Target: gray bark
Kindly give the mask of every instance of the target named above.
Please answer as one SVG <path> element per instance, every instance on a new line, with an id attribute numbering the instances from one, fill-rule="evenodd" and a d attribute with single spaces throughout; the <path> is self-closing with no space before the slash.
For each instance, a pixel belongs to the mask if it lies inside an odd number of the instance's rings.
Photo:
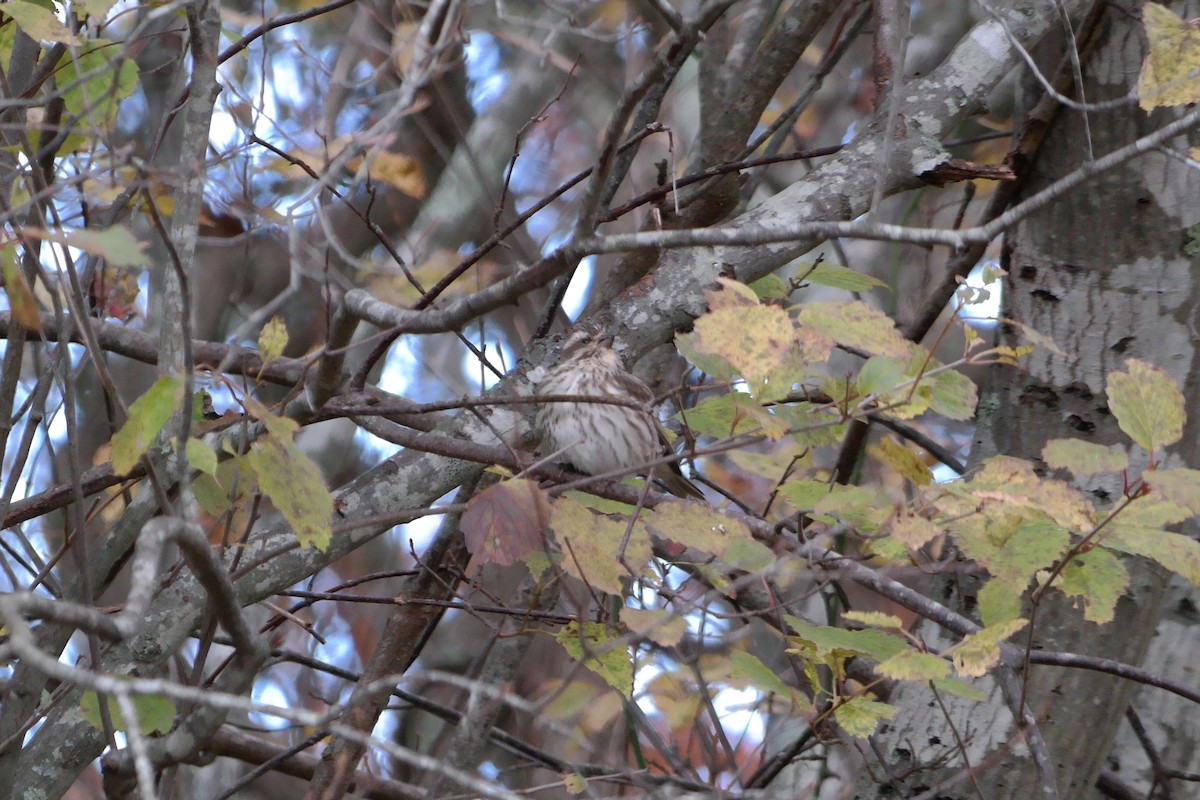
<path id="1" fill-rule="evenodd" d="M 1105 404 L 1105 377 L 1133 357 L 1159 364 L 1187 388 L 1197 384 L 1194 319 L 1200 300 L 1193 278 L 1195 263 L 1181 252 L 1184 230 L 1200 219 L 1198 174 L 1165 155 L 1153 152 L 1070 192 L 1011 231 L 1005 259 L 1007 315 L 1053 338 L 1066 357 L 1039 350 L 1024 370 L 999 369 L 981 407 L 995 412 L 981 421 L 974 459 L 998 453 L 1036 460 L 1048 439 L 1070 438 L 1131 447 Z M 1035 666 L 1030 676 L 1027 702 L 1052 757 L 1058 798 L 1098 797 L 1095 785 L 1134 688 L 1126 682 L 1098 673 Z M 1034 647 L 1095 655 L 1135 664 L 1142 663 L 1159 617 L 1166 578 L 1163 570 L 1144 561 L 1126 558 L 1132 585 L 1117 607 L 1115 621 L 1101 626 L 1083 620 L 1083 612 L 1057 594 L 1037 612 Z M 895 697 L 901 713 L 879 738 L 880 752 L 894 781 L 886 790 L 862 780 L 858 797 L 880 797 L 899 788 L 917 793 L 960 775 L 967 767 L 953 746 L 953 732 L 926 690 L 902 688 Z M 1040 774 L 1024 744 L 1000 693 L 992 689 L 989 700 L 979 704 L 944 697 L 959 733 L 968 739 L 969 761 L 984 797 L 1022 799 L 1048 795 L 1049 775 Z M 1125 96 L 1137 74 L 1145 50 L 1139 24 L 1121 15 L 1114 15 L 1085 68 L 1085 97 L 1094 102 Z M 1031 195 L 1079 166 L 1087 157 L 1086 132 L 1079 112 L 1060 112 L 1024 193 Z M 1127 105 L 1088 116 L 1094 155 L 1103 156 L 1169 121 L 1171 112 L 1147 113 Z M 1182 442 L 1168 454 L 1168 463 L 1195 465 L 1200 429 L 1191 419 Z M 1118 484 L 1079 483 L 1099 497 L 1118 498 L 1123 488 Z M 968 781 L 940 791 L 943 797 L 977 796 Z M 949 753 L 948 763 L 934 767 L 932 759 Z"/>

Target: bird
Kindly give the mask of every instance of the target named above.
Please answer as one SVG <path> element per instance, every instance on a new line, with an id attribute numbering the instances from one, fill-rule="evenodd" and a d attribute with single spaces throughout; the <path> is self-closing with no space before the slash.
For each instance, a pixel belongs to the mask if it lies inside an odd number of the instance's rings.
<path id="1" fill-rule="evenodd" d="M 546 373 L 535 389 L 537 396 L 572 395 L 624 398 L 634 401 L 642 407 L 604 403 L 549 401 L 539 405 L 537 419 L 545 452 L 561 454 L 561 459 L 582 473 L 597 475 L 633 469 L 673 452 L 665 431 L 649 407 L 655 395 L 645 383 L 625 369 L 620 357 L 613 348 L 614 337 L 586 323 L 576 328 L 564 343 L 559 360 Z M 703 499 L 702 491 L 682 474 L 677 461 L 651 467 L 652 478 L 671 494 L 684 499 Z"/>

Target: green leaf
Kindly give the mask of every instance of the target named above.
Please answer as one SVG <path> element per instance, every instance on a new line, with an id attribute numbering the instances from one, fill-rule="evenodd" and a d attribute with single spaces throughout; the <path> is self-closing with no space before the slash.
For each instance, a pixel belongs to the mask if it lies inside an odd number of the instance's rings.
<path id="1" fill-rule="evenodd" d="M 911 649 L 906 641 L 896 636 L 877 630 L 862 630 L 854 631 L 834 627 L 813 625 L 790 615 L 785 619 L 795 632 L 793 639 L 805 643 L 811 647 L 816 657 L 821 658 L 834 654 L 845 656 L 857 655 L 868 656 L 879 661 L 883 661 L 901 652 Z"/>
<path id="2" fill-rule="evenodd" d="M 964 421 L 973 419 L 978 401 L 977 387 L 966 375 L 954 370 L 945 370 L 934 375 L 923 377 L 920 384 L 921 388 L 930 388 L 929 401 L 931 410 L 951 420 Z"/>
<path id="3" fill-rule="evenodd" d="M 37 42 L 47 41 L 78 46 L 83 44 L 84 40 L 80 35 L 73 33 L 59 21 L 52 11 L 32 3 L 21 0 L 7 0 L 0 8 L 0 12 L 11 17 L 24 32 Z"/>
<path id="4" fill-rule="evenodd" d="M 802 480 L 800 481 L 789 481 L 781 485 L 778 490 L 779 494 L 793 504 L 797 509 L 804 510 L 814 509 L 817 503 L 826 495 L 830 493 L 832 487 L 827 482 L 814 480 Z"/>
<path id="5" fill-rule="evenodd" d="M 749 285 L 759 300 L 770 300 L 787 298 L 790 289 L 785 281 L 773 274 L 768 275 L 754 282 Z"/>
<path id="6" fill-rule="evenodd" d="M 753 685 L 768 692 L 785 697 L 790 697 L 793 693 L 792 689 L 779 678 L 775 671 L 766 666 L 759 658 L 747 652 L 740 650 L 735 650 L 731 653 L 732 673 L 733 678 L 746 680 Z"/>
<path id="7" fill-rule="evenodd" d="M 810 269 L 802 264 L 798 272 L 802 276 L 804 281 L 815 284 L 852 291 L 868 291 L 875 288 L 889 288 L 887 284 L 875 278 L 856 271 L 847 267 L 825 262 L 820 262 Z"/>
<path id="8" fill-rule="evenodd" d="M 877 530 L 884 524 L 891 512 L 891 503 L 881 497 L 877 487 L 843 486 L 835 485 L 827 495 L 819 500 L 814 509 L 816 513 L 836 516 L 863 532 L 872 532 Z"/>
<path id="9" fill-rule="evenodd" d="M 1148 529 L 1122 525 L 1118 516 L 1103 541 L 1103 546 L 1114 550 L 1155 560 L 1164 567 L 1180 575 L 1193 584 L 1200 585 L 1200 543 L 1185 535 L 1162 530 Z"/>
<path id="10" fill-rule="evenodd" d="M 63 98 L 69 113 L 99 122 L 110 119 L 117 112 L 120 101 L 131 96 L 137 86 L 138 74 L 136 62 L 123 56 L 123 44 L 100 39 L 90 41 L 63 65 L 59 86 L 66 86 Z"/>
<path id="11" fill-rule="evenodd" d="M 218 464 L 218 458 L 216 452 L 205 442 L 196 438 L 189 438 L 186 444 L 186 453 L 189 465 L 194 469 L 211 476 L 215 477 Z"/>
<path id="12" fill-rule="evenodd" d="M 855 697 L 835 709 L 834 716 L 840 727 L 849 735 L 856 738 L 865 738 L 873 735 L 880 722 L 894 717 L 898 712 L 897 708 L 888 704 L 860 697 Z"/>
<path id="13" fill-rule="evenodd" d="M 752 402 L 748 395 L 732 392 L 725 394 L 706 397 L 694 406 L 682 411 L 677 416 L 695 434 L 722 438 L 738 433 L 748 433 L 757 431 L 760 427 L 757 416 L 750 414 L 748 408 Z"/>
<path id="14" fill-rule="evenodd" d="M 1022 611 L 1022 590 L 1014 588 L 1011 583 L 993 578 L 987 582 L 977 594 L 977 599 L 980 615 L 980 619 L 985 626 L 990 626 L 1020 618 Z"/>
<path id="15" fill-rule="evenodd" d="M 954 649 L 953 660 L 955 668 L 961 677 L 981 677 L 990 669 L 1000 662 L 1000 643 L 1025 627 L 1029 622 L 1024 619 L 1012 619 L 987 627 L 976 633 L 965 637 Z"/>
<path id="16" fill-rule="evenodd" d="M 1152 491 L 1159 493 L 1161 497 L 1189 511 L 1194 515 L 1200 514 L 1200 470 L 1185 468 L 1146 471 L 1143 475 L 1143 480 L 1151 487 Z"/>
<path id="17" fill-rule="evenodd" d="M 701 347 L 699 338 L 694 332 L 685 334 L 677 334 L 675 338 L 675 344 L 679 352 L 692 364 L 703 373 L 720 380 L 733 380 L 738 374 L 737 369 L 722 357 L 718 355 L 705 352 Z"/>
<path id="18" fill-rule="evenodd" d="M 1118 557 L 1104 549 L 1097 548 L 1073 557 L 1063 569 L 1055 586 L 1071 597 L 1077 597 L 1084 607 L 1084 616 L 1086 620 L 1102 624 L 1113 621 L 1117 600 L 1127 591 L 1129 583 L 1128 573 Z"/>
<path id="19" fill-rule="evenodd" d="M 255 441 L 246 457 L 246 462 L 256 473 L 260 486 L 294 530 L 302 546 L 313 546 L 322 551 L 328 547 L 332 537 L 333 498 L 326 486 L 320 470 L 308 455 L 302 451 L 290 435 L 281 436 L 273 431 Z"/>
<path id="20" fill-rule="evenodd" d="M 176 710 L 172 702 L 164 697 L 149 695 L 138 695 L 130 698 L 137 713 L 137 720 L 142 734 L 167 733 L 173 726 Z M 89 690 L 84 692 L 80 700 L 80 706 L 83 719 L 98 730 L 103 730 L 102 718 L 97 693 Z M 115 730 L 126 731 L 128 727 L 115 697 L 109 695 L 107 697 L 109 714 Z"/>
<path id="21" fill-rule="evenodd" d="M 1122 430 L 1146 450 L 1154 453 L 1178 441 L 1182 436 L 1185 418 L 1184 398 L 1175 381 L 1169 374 L 1155 365 L 1135 359 L 1128 359 L 1126 372 L 1109 373 L 1107 385 L 1108 404 Z"/>
<path id="22" fill-rule="evenodd" d="M 586 507 L 602 514 L 617 515 L 627 517 L 633 514 L 635 510 L 635 506 L 617 501 L 588 494 L 584 492 L 571 490 L 562 495 Z"/>
<path id="23" fill-rule="evenodd" d="M 158 379 L 145 394 L 140 397 L 130 406 L 128 419 L 119 431 L 112 437 L 112 455 L 114 474 L 121 475 L 128 473 L 149 449 L 178 406 L 182 395 L 184 385 L 182 379 L 172 376 L 163 376 Z"/>
<path id="24" fill-rule="evenodd" d="M 1047 443 L 1043 450 L 1043 458 L 1050 467 L 1057 469 L 1067 469 L 1077 476 L 1126 470 L 1128 466 L 1128 457 L 1126 452 L 1118 446 L 1105 446 L 1076 439 L 1056 439 Z"/>
<path id="25" fill-rule="evenodd" d="M 258 347 L 263 364 L 272 362 L 282 355 L 289 340 L 287 327 L 285 322 L 279 315 L 275 315 L 263 326 L 258 339 Z"/>
<path id="26" fill-rule="evenodd" d="M 654 509 L 643 514 L 642 520 L 654 534 L 710 553 L 730 566 L 753 572 L 762 570 L 774 564 L 776 559 L 771 550 L 754 539 L 747 525 L 741 520 L 724 515 L 716 510 L 697 503 L 663 502 Z"/>
<path id="27" fill-rule="evenodd" d="M 629 523 L 628 519 L 616 520 L 596 514 L 568 498 L 559 498 L 551 506 L 549 525 L 564 553 L 560 566 L 563 571 L 576 577 L 594 589 L 616 595 L 623 595 L 627 583 L 642 574 L 651 560 L 652 554 L 649 536 L 642 519 L 635 521 L 622 554 L 621 548 Z M 618 559 L 623 555 L 624 565 Z"/>
<path id="28" fill-rule="evenodd" d="M 951 664 L 943 658 L 937 655 L 910 650 L 898 654 L 881 662 L 875 667 L 875 671 L 885 677 L 898 680 L 926 681 L 950 677 Z"/>
<path id="29" fill-rule="evenodd" d="M 933 685 L 938 691 L 943 692 L 969 700 L 981 702 L 987 699 L 987 693 L 972 684 L 952 678 L 933 679 Z"/>
<path id="30" fill-rule="evenodd" d="M 899 386 L 909 381 L 908 370 L 909 363 L 908 359 L 873 356 L 864 363 L 857 378 L 857 389 L 861 395 L 876 395 L 882 398 L 889 398 Z"/>
<path id="31" fill-rule="evenodd" d="M 847 346 L 863 350 L 872 354 L 900 358 L 908 358 L 913 346 L 896 329 L 893 321 L 884 313 L 859 301 L 843 302 L 823 302 L 808 304 L 801 309 L 799 316 L 800 322 Z"/>
<path id="32" fill-rule="evenodd" d="M 633 664 L 627 645 L 612 631 L 601 623 L 571 621 L 561 630 L 556 638 L 572 658 L 583 663 L 586 667 L 600 676 L 621 695 L 627 698 L 632 697 L 633 683 Z"/>

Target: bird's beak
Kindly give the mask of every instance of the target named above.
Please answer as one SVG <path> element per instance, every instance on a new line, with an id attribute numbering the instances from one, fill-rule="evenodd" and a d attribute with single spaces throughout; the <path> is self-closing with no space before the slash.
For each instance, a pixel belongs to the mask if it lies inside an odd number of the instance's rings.
<path id="1" fill-rule="evenodd" d="M 615 335 L 611 334 L 603 334 L 598 340 L 599 343 L 608 348 L 612 348 L 615 342 Z"/>

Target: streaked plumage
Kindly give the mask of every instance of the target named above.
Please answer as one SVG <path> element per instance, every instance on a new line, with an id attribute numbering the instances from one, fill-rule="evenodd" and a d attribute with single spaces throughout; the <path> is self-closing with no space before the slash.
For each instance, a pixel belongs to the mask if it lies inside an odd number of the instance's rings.
<path id="1" fill-rule="evenodd" d="M 590 403 L 548 402 L 539 406 L 538 423 L 542 432 L 544 453 L 559 453 L 557 459 L 584 473 L 596 475 L 635 468 L 670 452 L 665 433 L 652 413 L 622 405 Z M 646 405 L 654 399 L 652 391 L 637 377 L 626 371 L 619 357 L 611 347 L 612 339 L 584 326 L 577 330 L 566 343 L 559 361 L 537 386 L 537 395 L 579 395 L 625 397 Z M 680 497 L 703 498 L 702 492 L 682 475 L 676 463 L 655 467 L 654 477 L 668 491 Z"/>

